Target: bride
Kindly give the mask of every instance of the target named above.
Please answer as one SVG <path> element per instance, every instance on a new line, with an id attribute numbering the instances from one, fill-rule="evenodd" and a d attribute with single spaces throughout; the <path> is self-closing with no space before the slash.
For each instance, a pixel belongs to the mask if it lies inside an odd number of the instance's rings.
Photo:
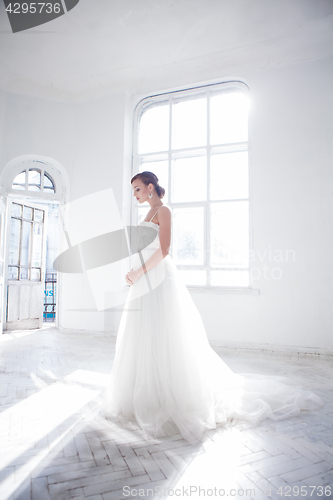
<path id="1" fill-rule="evenodd" d="M 203 430 L 215 428 L 219 424 L 227 424 L 236 419 L 245 420 L 254 425 L 267 418 L 278 420 L 298 414 L 302 410 L 310 410 L 322 407 L 323 401 L 314 393 L 299 386 L 293 386 L 285 377 L 256 374 L 235 374 L 210 346 L 201 317 L 169 253 L 171 238 L 172 215 L 169 207 L 161 203 L 165 190 L 161 187 L 155 174 L 145 171 L 134 176 L 131 180 L 134 195 L 140 204 L 147 201 L 151 207 L 141 225 L 155 228 L 156 239 L 141 252 L 142 256 L 135 254 L 132 270 L 127 273 L 126 280 L 130 287 L 117 335 L 115 358 L 104 396 L 101 414 L 106 417 L 119 417 L 122 422 L 136 422 L 148 436 L 158 437 L 178 433 L 192 443 L 202 440 Z M 148 289 L 143 286 L 146 281 L 157 285 Z"/>

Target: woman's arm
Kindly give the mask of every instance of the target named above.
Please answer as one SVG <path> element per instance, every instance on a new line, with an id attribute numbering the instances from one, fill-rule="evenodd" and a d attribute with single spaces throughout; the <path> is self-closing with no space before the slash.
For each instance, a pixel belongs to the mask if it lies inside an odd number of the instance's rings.
<path id="1" fill-rule="evenodd" d="M 130 271 L 127 276 L 129 280 L 133 283 L 139 279 L 142 275 L 154 267 L 162 261 L 169 253 L 170 246 L 171 242 L 171 213 L 168 207 L 161 207 L 158 215 L 160 228 L 159 233 L 160 246 L 147 261 L 145 264 L 135 271 Z"/>

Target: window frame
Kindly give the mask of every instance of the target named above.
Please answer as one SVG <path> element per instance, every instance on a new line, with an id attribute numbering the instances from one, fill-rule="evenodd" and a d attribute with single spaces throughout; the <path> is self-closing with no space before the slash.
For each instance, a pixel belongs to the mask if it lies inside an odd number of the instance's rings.
<path id="1" fill-rule="evenodd" d="M 57 187 L 57 182 L 49 171 L 48 164 L 40 160 L 31 159 L 23 162 L 15 168 L 11 176 L 11 183 L 8 182 L 8 193 L 14 196 L 40 198 L 54 200 L 59 199 L 59 195 Z M 29 183 L 29 171 L 37 171 L 40 175 L 40 184 L 33 183 Z M 16 183 L 14 182 L 18 175 L 23 173 L 25 173 L 25 180 L 24 184 Z M 44 177 L 45 175 L 52 184 L 52 188 L 44 185 Z M 30 189 L 30 186 L 34 186 L 40 189 Z M 19 188 L 15 186 L 22 186 Z"/>
<path id="2" fill-rule="evenodd" d="M 229 81 L 209 84 L 152 95 L 142 98 L 136 105 L 134 112 L 132 149 L 132 167 L 131 176 L 141 171 L 143 162 L 145 163 L 145 169 L 147 169 L 147 163 L 164 159 L 168 161 L 168 170 L 167 203 L 172 209 L 186 206 L 191 207 L 200 206 L 204 208 L 204 262 L 202 266 L 194 265 L 177 265 L 178 270 L 206 270 L 206 285 L 187 285 L 188 288 L 209 291 L 232 292 L 258 294 L 259 290 L 253 289 L 252 268 L 250 257 L 248 267 L 244 268 L 238 267 L 212 267 L 210 261 L 211 257 L 210 248 L 210 216 L 211 206 L 215 203 L 220 203 L 246 200 L 248 204 L 248 225 L 249 257 L 253 252 L 252 209 L 252 185 L 250 112 L 248 119 L 248 140 L 236 143 L 210 145 L 210 100 L 212 95 L 237 90 L 249 97 L 250 92 L 247 84 L 239 80 L 231 80 Z M 248 198 L 237 199 L 215 200 L 210 200 L 210 161 L 212 152 L 222 152 L 228 153 L 246 151 L 248 155 Z M 183 101 L 192 98 L 200 98 L 201 95 L 207 97 L 207 137 L 205 146 L 176 149 L 171 149 L 172 131 L 172 104 L 176 101 Z M 207 195 L 205 201 L 181 202 L 171 202 L 172 170 L 171 163 L 175 156 L 189 157 L 189 152 L 205 151 L 207 162 Z M 168 150 L 151 153 L 138 153 L 140 118 L 149 107 L 165 104 L 169 101 L 169 141 Z M 210 271 L 215 270 L 234 270 L 247 269 L 249 273 L 249 286 L 218 286 L 210 284 Z M 135 204 L 132 196 L 131 209 L 131 220 L 138 224 L 138 210 L 139 206 Z M 173 256 L 173 234 L 172 236 L 170 255 Z"/>

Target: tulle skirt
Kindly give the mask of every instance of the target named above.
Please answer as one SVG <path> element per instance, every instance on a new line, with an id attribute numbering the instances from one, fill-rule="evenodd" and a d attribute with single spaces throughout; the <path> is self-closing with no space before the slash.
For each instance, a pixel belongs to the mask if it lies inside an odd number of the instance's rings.
<path id="1" fill-rule="evenodd" d="M 246 421 L 255 425 L 267 418 L 279 420 L 296 415 L 302 410 L 314 410 L 324 405 L 321 398 L 309 390 L 291 384 L 286 377 L 244 373 L 235 374 L 210 346 L 201 317 L 171 257 L 169 255 L 131 287 L 121 320 L 117 337 L 114 364 L 105 390 L 101 414 L 106 417 L 121 417 L 122 421 L 136 422 L 148 436 L 158 437 L 178 433 L 191 443 L 201 441 L 204 429 L 214 429 L 217 425 L 230 423 L 233 419 Z M 138 259 L 134 269 L 142 265 Z M 150 280 L 147 286 L 147 276 Z"/>

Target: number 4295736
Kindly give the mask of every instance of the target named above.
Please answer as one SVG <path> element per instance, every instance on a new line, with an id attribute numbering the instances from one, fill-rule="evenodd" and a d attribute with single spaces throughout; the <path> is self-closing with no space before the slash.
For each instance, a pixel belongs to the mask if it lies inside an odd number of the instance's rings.
<path id="1" fill-rule="evenodd" d="M 53 3 L 46 3 L 26 2 L 21 4 L 19 3 L 11 3 L 6 7 L 6 11 L 12 14 L 19 14 L 32 13 L 30 14 L 39 13 L 56 13 L 56 14 L 61 12 L 61 7 L 60 3 L 51 4 Z"/>

